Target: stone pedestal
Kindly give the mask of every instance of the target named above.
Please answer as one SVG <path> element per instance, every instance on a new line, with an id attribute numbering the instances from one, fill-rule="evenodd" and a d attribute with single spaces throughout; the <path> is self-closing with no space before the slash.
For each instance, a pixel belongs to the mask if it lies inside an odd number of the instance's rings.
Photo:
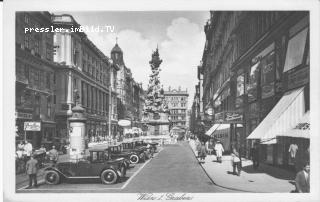
<path id="1" fill-rule="evenodd" d="M 147 135 L 168 135 L 169 133 L 169 127 L 168 114 L 164 113 L 159 113 L 161 114 L 157 117 L 154 117 L 154 116 L 149 119 L 147 123 L 148 124 L 148 128 Z"/>
<path id="2" fill-rule="evenodd" d="M 72 117 L 69 118 L 70 128 L 69 132 L 70 144 L 70 159 L 76 160 L 77 159 L 82 158 L 85 153 L 85 143 L 86 123 L 86 119 L 83 114 L 84 113 L 84 109 L 79 105 L 78 105 L 73 108 L 72 109 Z"/>

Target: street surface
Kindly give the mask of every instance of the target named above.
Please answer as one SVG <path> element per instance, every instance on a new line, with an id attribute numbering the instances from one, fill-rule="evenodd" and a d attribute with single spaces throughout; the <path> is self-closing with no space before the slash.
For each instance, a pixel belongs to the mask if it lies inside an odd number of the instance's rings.
<path id="1" fill-rule="evenodd" d="M 127 178 L 122 182 L 112 185 L 107 185 L 101 184 L 99 180 L 91 181 L 84 181 L 81 183 L 62 183 L 58 185 L 47 185 L 43 183 L 43 178 L 38 179 L 38 181 L 42 182 L 37 189 L 25 189 L 26 186 L 17 188 L 17 193 L 24 193 L 28 192 L 35 193 L 51 192 L 56 193 L 60 192 L 67 193 L 83 192 L 92 193 L 92 192 L 103 193 L 115 192 L 138 193 L 146 192 L 150 193 L 165 192 L 186 192 L 190 193 L 211 192 L 235 192 L 233 191 L 215 186 L 199 164 L 187 142 L 181 142 L 177 144 L 167 145 L 156 154 L 154 158 L 142 163 L 136 165 L 127 171 Z"/>

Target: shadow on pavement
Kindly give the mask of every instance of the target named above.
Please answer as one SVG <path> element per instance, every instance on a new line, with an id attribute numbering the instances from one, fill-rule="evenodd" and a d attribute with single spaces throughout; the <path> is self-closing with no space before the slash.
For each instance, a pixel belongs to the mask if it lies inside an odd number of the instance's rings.
<path id="1" fill-rule="evenodd" d="M 242 167 L 242 171 L 246 172 L 247 173 L 264 173 L 271 176 L 275 178 L 286 180 L 292 180 L 296 177 L 295 176 L 294 172 L 289 171 L 287 170 L 276 168 L 273 167 L 265 164 L 261 164 L 256 170 L 255 168 L 254 170 L 253 165 L 250 165 Z"/>

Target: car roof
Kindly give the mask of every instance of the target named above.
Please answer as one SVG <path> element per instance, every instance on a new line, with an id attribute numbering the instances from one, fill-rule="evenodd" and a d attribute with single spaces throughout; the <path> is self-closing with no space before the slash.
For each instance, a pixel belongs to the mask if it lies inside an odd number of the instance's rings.
<path id="1" fill-rule="evenodd" d="M 123 143 L 115 143 L 117 144 L 109 145 L 109 147 L 116 147 L 121 145 Z"/>
<path id="2" fill-rule="evenodd" d="M 108 149 L 108 146 L 106 145 L 102 145 L 104 146 L 96 146 L 89 149 L 89 151 L 104 151 Z"/>

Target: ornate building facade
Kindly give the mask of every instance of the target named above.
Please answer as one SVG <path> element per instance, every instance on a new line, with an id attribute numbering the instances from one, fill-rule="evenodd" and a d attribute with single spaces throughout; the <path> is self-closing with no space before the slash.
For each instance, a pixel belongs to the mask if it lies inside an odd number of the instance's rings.
<path id="1" fill-rule="evenodd" d="M 117 76 L 117 91 L 119 100 L 122 107 L 123 112 L 122 119 L 130 119 L 133 127 L 141 127 L 141 123 L 143 107 L 144 99 L 144 91 L 141 83 L 136 82 L 133 77 L 131 71 L 125 64 L 122 50 L 117 43 L 116 43 L 111 52 L 111 57 L 113 61 L 119 68 Z"/>
<path id="2" fill-rule="evenodd" d="M 79 96 L 79 101 L 85 110 L 85 115 L 87 119 L 86 127 L 86 139 L 93 140 L 99 137 L 114 136 L 117 132 L 117 84 L 116 80 L 117 76 L 118 66 L 113 64 L 111 60 L 100 51 L 88 38 L 84 32 L 70 32 L 71 27 L 75 28 L 80 26 L 71 15 L 52 15 L 53 26 L 56 28 L 63 28 L 68 31 L 60 32 L 55 32 L 54 37 L 54 42 L 55 50 L 54 61 L 59 64 L 56 70 L 55 87 L 56 112 L 55 117 L 57 124 L 57 135 L 60 140 L 67 140 L 68 136 L 68 118 L 72 113 L 71 109 L 76 103 L 76 97 Z"/>
<path id="3" fill-rule="evenodd" d="M 245 11 L 232 12 L 212 11 L 210 19 L 205 26 L 206 40 L 202 61 L 203 87 L 203 99 L 204 112 L 211 108 L 213 112 L 213 124 L 228 125 L 225 136 L 230 139 L 231 145 L 242 150 L 242 154 L 248 156 L 250 148 L 254 142 L 259 142 L 261 147 L 260 158 L 271 164 L 289 166 L 290 162 L 287 151 L 290 144 L 294 142 L 298 144 L 301 151 L 299 159 L 303 159 L 304 151 L 308 149 L 309 139 L 300 130 L 294 138 L 288 131 L 293 129 L 303 119 L 308 120 L 309 101 L 309 12 L 267 11 L 251 12 Z M 281 124 L 271 124 L 271 119 L 278 120 Z"/>
<path id="4" fill-rule="evenodd" d="M 164 96 L 170 112 L 169 117 L 170 120 L 172 124 L 172 126 L 180 126 L 180 127 L 185 129 L 188 127 L 187 122 L 187 117 L 188 97 L 189 95 L 187 90 L 181 90 L 181 86 L 177 89 L 172 89 L 169 86 L 168 91 L 164 91 Z"/>
<path id="5" fill-rule="evenodd" d="M 39 148 L 42 143 L 52 144 L 54 140 L 56 131 L 56 123 L 54 119 L 55 107 L 54 86 L 55 82 L 54 77 L 55 65 L 53 61 L 53 32 L 46 32 L 48 33 L 29 32 L 25 33 L 25 28 L 35 28 L 48 27 L 52 26 L 50 13 L 46 12 L 17 12 L 16 15 L 16 95 L 16 124 L 17 140 L 22 140 L 25 138 L 30 141 L 35 148 Z M 41 127 L 36 128 L 32 131 L 28 131 L 24 129 L 25 122 L 36 123 Z"/>

